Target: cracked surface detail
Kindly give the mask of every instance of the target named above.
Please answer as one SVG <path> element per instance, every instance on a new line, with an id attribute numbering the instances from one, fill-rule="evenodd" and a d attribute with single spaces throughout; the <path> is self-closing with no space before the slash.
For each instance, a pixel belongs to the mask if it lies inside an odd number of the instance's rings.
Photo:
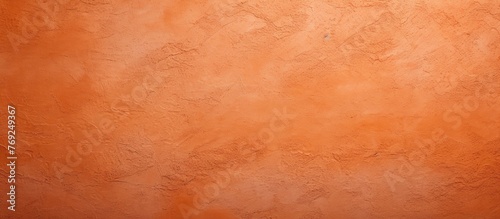
<path id="1" fill-rule="evenodd" d="M 1 0 L 0 5 L 0 28 L 4 33 L 0 39 L 0 124 L 6 125 L 6 105 L 16 105 L 17 157 L 16 212 L 7 211 L 7 202 L 0 205 L 0 218 L 162 218 L 221 219 L 420 218 L 500 218 L 500 1 L 396 0 L 307 0 L 301 1 L 227 0 L 192 1 L 176 0 L 127 1 L 117 0 Z M 6 164 L 0 170 L 0 192 L 8 192 Z M 0 143 L 7 139 L 5 126 L 0 133 Z M 6 157 L 6 146 L 1 144 L 1 157 Z"/>

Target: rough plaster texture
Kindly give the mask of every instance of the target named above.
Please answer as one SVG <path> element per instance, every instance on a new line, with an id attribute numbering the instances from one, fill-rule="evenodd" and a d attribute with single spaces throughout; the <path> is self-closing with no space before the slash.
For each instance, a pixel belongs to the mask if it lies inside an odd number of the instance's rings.
<path id="1" fill-rule="evenodd" d="M 499 111 L 500 35 L 500 0 L 465 1 L 315 0 L 293 1 L 237 0 L 203 1 L 165 0 L 136 1 L 76 0 L 11 1 L 1 0 L 0 5 L 0 27 L 3 33 L 0 42 L 0 124 L 6 124 L 6 105 L 12 103 L 17 107 L 18 171 L 16 213 L 7 211 L 6 195 L 1 196 L 0 218 L 264 218 L 268 219 L 363 218 L 500 218 L 500 115 Z M 0 192 L 7 193 L 7 168 L 3 164 L 0 173 Z M 5 147 L 6 125 L 1 125 L 1 145 Z M 2 148 L 0 159 L 6 161 L 6 150 Z"/>

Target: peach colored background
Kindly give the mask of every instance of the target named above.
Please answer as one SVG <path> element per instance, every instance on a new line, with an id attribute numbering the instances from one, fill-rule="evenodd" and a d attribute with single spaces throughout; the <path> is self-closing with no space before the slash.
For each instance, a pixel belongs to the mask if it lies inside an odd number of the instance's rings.
<path id="1" fill-rule="evenodd" d="M 20 1 L 0 0 L 2 38 L 0 42 L 0 123 L 1 161 L 6 164 L 7 104 L 15 104 L 17 111 L 17 204 L 15 213 L 7 211 L 7 195 L 2 195 L 0 218 L 264 218 L 268 219 L 363 218 L 500 218 L 500 112 L 499 108 L 500 32 L 500 0 L 467 1 L 314 0 L 294 1 L 222 0 L 205 1 L 161 0 L 141 1 L 66 0 Z M 0 192 L 7 193 L 7 166 L 1 165 Z"/>

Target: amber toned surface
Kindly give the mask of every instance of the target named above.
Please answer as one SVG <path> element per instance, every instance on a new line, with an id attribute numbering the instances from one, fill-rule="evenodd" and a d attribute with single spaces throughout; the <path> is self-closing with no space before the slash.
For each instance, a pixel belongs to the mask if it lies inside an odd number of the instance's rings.
<path id="1" fill-rule="evenodd" d="M 242 0 L 199 1 L 169 0 L 136 1 L 68 0 L 12 1 L 0 0 L 0 75 L 0 142 L 1 147 L 0 194 L 7 194 L 7 104 L 14 104 L 17 112 L 16 212 L 7 211 L 7 195 L 1 195 L 0 218 L 194 218 L 305 219 L 328 218 L 500 218 L 500 31 L 500 0 L 466 1 L 431 0 L 427 1 L 345 0 L 264 1 Z"/>

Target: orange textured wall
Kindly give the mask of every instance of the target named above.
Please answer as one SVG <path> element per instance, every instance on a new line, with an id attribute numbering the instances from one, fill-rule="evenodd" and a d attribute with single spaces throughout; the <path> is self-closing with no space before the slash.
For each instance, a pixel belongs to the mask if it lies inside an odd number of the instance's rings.
<path id="1" fill-rule="evenodd" d="M 375 0 L 308 0 L 300 1 L 228 0 L 194 1 L 174 0 L 127 1 L 109 0 L 0 0 L 0 7 L 0 96 L 1 194 L 9 193 L 8 126 L 8 104 L 15 106 L 16 153 L 15 212 L 9 210 L 9 195 L 2 195 L 0 218 L 203 218 L 224 219 L 415 218 L 500 218 L 500 0 L 462 1 L 440 0 L 417 1 Z"/>

